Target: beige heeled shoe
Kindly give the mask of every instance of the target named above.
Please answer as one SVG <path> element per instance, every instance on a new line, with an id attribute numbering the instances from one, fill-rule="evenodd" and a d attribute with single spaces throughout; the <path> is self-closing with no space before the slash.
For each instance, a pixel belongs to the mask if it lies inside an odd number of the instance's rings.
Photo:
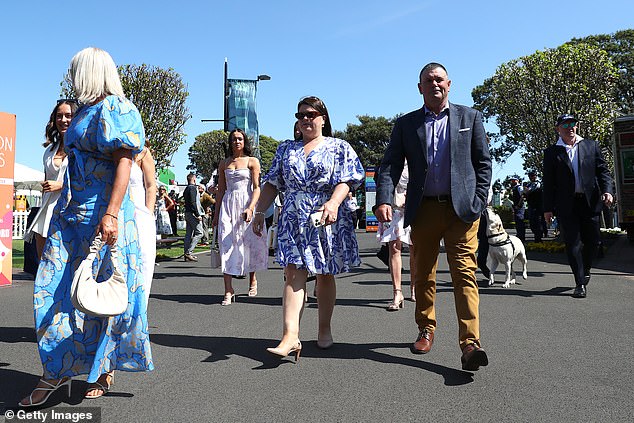
<path id="1" fill-rule="evenodd" d="M 222 302 L 221 303 L 222 306 L 227 306 L 233 304 L 231 303 L 235 303 L 235 295 L 232 291 L 231 293 L 226 293 Z"/>
<path id="2" fill-rule="evenodd" d="M 256 283 L 250 286 L 248 292 L 248 296 L 251 297 L 256 297 L 258 292 L 257 281 L 256 282 Z"/>
<path id="3" fill-rule="evenodd" d="M 267 348 L 267 352 L 268 352 L 281 358 L 291 355 L 294 351 L 296 353 L 295 360 L 297 363 L 299 360 L 302 347 L 301 342 L 298 340 L 297 342 L 286 348 L 277 347 L 275 348 Z"/>
<path id="4" fill-rule="evenodd" d="M 411 300 L 412 302 L 416 302 L 416 301 L 415 285 L 411 284 Z"/>
<path id="5" fill-rule="evenodd" d="M 394 297 L 392 302 L 388 304 L 387 309 L 389 311 L 397 311 L 402 308 L 404 308 L 404 298 L 402 294 L 402 290 L 400 289 L 394 289 Z"/>
<path id="6" fill-rule="evenodd" d="M 64 386 L 68 386 L 68 396 L 70 399 L 71 393 L 71 388 L 72 380 L 69 376 L 58 380 L 56 384 L 53 384 L 42 377 L 39 382 L 45 385 L 41 387 L 36 386 L 31 393 L 28 398 L 24 398 L 18 405 L 23 408 L 28 408 L 38 406 L 46 403 L 50 396 L 60 388 Z M 45 391 L 46 395 L 39 401 L 37 403 L 33 402 L 32 395 L 37 391 Z M 23 402 L 28 399 L 28 403 Z"/>

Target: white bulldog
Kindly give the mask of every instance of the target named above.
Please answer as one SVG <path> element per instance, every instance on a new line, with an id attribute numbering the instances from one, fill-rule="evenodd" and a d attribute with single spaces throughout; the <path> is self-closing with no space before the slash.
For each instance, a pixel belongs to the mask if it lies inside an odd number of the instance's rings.
<path id="1" fill-rule="evenodd" d="M 514 260 L 519 260 L 523 267 L 522 275 L 523 279 L 527 279 L 527 261 L 524 244 L 516 236 L 510 235 L 506 232 L 502 224 L 500 217 L 494 212 L 492 208 L 488 207 L 485 211 L 485 215 L 487 222 L 486 232 L 489 245 L 489 250 L 487 262 L 487 266 L 490 271 L 489 287 L 494 284 L 494 274 L 499 264 L 504 264 L 506 272 L 506 278 L 503 287 L 508 289 L 511 284 L 515 284 L 515 274 L 512 267 Z"/>

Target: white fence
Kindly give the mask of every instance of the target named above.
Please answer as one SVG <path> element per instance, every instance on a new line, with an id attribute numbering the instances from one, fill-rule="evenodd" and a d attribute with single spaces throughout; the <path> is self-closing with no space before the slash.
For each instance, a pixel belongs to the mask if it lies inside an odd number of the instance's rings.
<path id="1" fill-rule="evenodd" d="M 27 220 L 29 213 L 28 211 L 13 211 L 13 220 L 12 239 L 22 239 L 27 228 Z"/>

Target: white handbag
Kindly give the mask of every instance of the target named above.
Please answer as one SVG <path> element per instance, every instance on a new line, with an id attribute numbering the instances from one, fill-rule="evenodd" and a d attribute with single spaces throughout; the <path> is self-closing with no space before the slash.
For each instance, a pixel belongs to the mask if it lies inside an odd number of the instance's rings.
<path id="1" fill-rule="evenodd" d="M 99 233 L 92 242 L 88 255 L 80 264 L 74 275 L 71 290 L 71 301 L 76 309 L 92 316 L 103 317 L 117 316 L 125 312 L 128 304 L 128 289 L 126 279 L 118 267 L 118 256 L 116 244 L 110 247 L 110 253 L 113 271 L 109 279 L 98 283 L 93 276 L 93 263 L 98 253 L 104 245 Z"/>
<path id="2" fill-rule="evenodd" d="M 221 258 L 219 250 L 218 239 L 218 229 L 217 227 L 213 229 L 213 233 L 211 242 L 210 246 L 211 254 L 211 268 L 219 268 L 221 265 Z"/>

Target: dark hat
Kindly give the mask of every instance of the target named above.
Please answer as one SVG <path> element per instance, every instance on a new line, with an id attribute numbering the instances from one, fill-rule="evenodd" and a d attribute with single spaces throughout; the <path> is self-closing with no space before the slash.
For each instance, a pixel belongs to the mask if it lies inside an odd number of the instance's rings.
<path id="1" fill-rule="evenodd" d="M 528 174 L 529 178 L 531 176 L 535 176 L 537 175 L 535 171 L 529 171 Z"/>
<path id="2" fill-rule="evenodd" d="M 575 118 L 574 115 L 570 114 L 563 114 L 558 117 L 556 122 L 556 126 L 558 126 L 565 122 L 566 121 L 572 120 L 573 121 L 578 122 L 578 119 Z"/>

